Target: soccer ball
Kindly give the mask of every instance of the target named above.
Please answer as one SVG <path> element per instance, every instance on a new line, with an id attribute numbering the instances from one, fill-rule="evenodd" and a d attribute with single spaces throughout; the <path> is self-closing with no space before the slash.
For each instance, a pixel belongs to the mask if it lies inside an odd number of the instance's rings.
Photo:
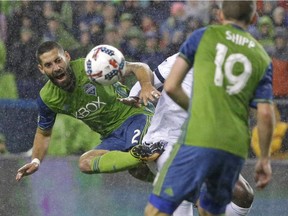
<path id="1" fill-rule="evenodd" d="M 88 54 L 85 59 L 85 70 L 87 75 L 92 82 L 96 82 L 103 85 L 111 85 L 115 83 L 120 80 L 120 79 L 125 73 L 126 64 L 125 59 L 122 53 L 116 48 L 112 46 L 108 45 L 98 45 L 91 50 Z"/>

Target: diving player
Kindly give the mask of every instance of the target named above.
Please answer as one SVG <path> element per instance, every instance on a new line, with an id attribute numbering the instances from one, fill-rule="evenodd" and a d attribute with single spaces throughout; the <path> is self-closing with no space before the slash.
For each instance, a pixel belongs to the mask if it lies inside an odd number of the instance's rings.
<path id="1" fill-rule="evenodd" d="M 141 155 L 134 157 L 128 152 L 131 148 L 139 143 L 142 139 L 148 128 L 153 112 L 145 107 L 137 108 L 125 105 L 117 100 L 119 98 L 128 96 L 128 92 L 127 88 L 119 83 L 109 86 L 104 86 L 97 83 L 92 83 L 88 78 L 85 72 L 84 65 L 84 58 L 79 59 L 72 61 L 68 52 L 64 51 L 62 46 L 52 41 L 48 41 L 41 44 L 37 51 L 38 66 L 41 73 L 47 76 L 49 80 L 44 86 L 40 92 L 40 96 L 38 100 L 39 112 L 38 124 L 33 145 L 32 158 L 31 162 L 24 165 L 17 171 L 16 180 L 18 181 L 24 177 L 33 173 L 38 170 L 40 163 L 44 158 L 48 148 L 52 133 L 53 126 L 58 113 L 68 115 L 82 121 L 94 131 L 100 134 L 102 138 L 102 142 L 94 149 L 85 153 L 80 157 L 79 164 L 80 170 L 85 173 L 98 173 L 115 172 L 137 167 L 142 164 Z M 127 71 L 134 71 L 139 80 L 143 80 L 143 87 L 149 92 L 155 90 L 150 81 L 150 68 L 146 65 L 142 63 L 131 63 L 127 62 Z M 155 149 L 144 149 L 145 157 L 151 155 L 161 149 L 156 147 Z M 150 93 L 143 93 L 144 101 L 151 97 Z M 116 163 L 109 163 L 112 161 Z"/>

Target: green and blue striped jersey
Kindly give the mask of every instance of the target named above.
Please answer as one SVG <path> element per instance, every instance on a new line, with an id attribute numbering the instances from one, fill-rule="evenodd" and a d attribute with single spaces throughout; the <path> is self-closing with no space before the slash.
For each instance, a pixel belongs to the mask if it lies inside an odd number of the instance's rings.
<path id="1" fill-rule="evenodd" d="M 84 64 L 84 59 L 79 59 L 70 62 L 70 66 L 76 77 L 76 87 L 73 92 L 67 92 L 54 85 L 51 81 L 48 81 L 42 89 L 40 93 L 41 98 L 40 103 L 39 127 L 43 129 L 52 128 L 56 117 L 56 113 L 66 114 L 82 121 L 94 131 L 98 133 L 103 137 L 105 137 L 120 126 L 125 120 L 134 115 L 139 114 L 153 115 L 153 112 L 144 107 L 140 108 L 125 105 L 117 100 L 117 98 L 127 97 L 130 90 L 118 82 L 112 85 L 106 86 L 90 81 L 85 73 Z"/>
<path id="2" fill-rule="evenodd" d="M 234 154 L 244 158 L 247 157 L 250 141 L 250 132 L 248 123 L 249 113 L 249 105 L 254 105 L 259 102 L 264 102 L 271 103 L 273 98 L 272 87 L 272 71 L 271 60 L 260 44 L 247 32 L 237 26 L 229 25 L 217 25 L 197 30 L 191 35 L 181 47 L 180 54 L 194 69 L 194 75 L 193 92 L 189 114 L 190 114 L 189 120 L 182 138 L 184 143 L 188 145 L 220 149 Z"/>

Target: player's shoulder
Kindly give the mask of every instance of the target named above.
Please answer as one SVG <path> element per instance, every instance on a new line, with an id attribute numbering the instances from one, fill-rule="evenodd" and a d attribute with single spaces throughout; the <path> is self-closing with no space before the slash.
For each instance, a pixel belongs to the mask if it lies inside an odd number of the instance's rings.
<path id="1" fill-rule="evenodd" d="M 77 59 L 70 61 L 70 65 L 74 72 L 75 70 L 76 72 L 79 71 L 85 70 L 85 64 L 84 66 L 85 60 L 85 58 L 81 58 Z"/>
<path id="2" fill-rule="evenodd" d="M 83 64 L 81 63 L 85 62 L 85 58 L 77 58 L 79 59 L 74 59 L 70 61 L 70 64 Z"/>
<path id="3" fill-rule="evenodd" d="M 191 37 L 197 37 L 195 38 L 199 37 L 203 37 L 202 36 L 207 30 L 208 29 L 212 27 L 208 25 L 208 26 L 203 27 L 199 28 L 194 31 L 193 32 L 191 35 Z"/>
<path id="4" fill-rule="evenodd" d="M 198 45 L 200 42 L 203 36 L 207 30 L 207 28 L 210 26 L 205 26 L 207 27 L 202 27 L 198 29 L 197 29 L 191 33 L 191 34 L 187 39 L 185 42 L 185 44 L 187 44 L 189 46 L 188 44 L 193 45 L 199 46 Z"/>
<path id="5" fill-rule="evenodd" d="M 40 96 L 43 101 L 45 101 L 49 100 L 54 97 L 55 97 L 57 91 L 58 93 L 59 89 L 56 85 L 55 85 L 49 80 L 48 80 L 45 85 L 44 85 L 40 91 Z"/>

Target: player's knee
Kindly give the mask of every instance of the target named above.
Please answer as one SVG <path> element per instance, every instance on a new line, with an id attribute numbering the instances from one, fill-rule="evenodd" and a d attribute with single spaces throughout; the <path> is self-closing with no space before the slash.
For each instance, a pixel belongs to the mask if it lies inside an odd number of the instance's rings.
<path id="1" fill-rule="evenodd" d="M 146 216 L 150 215 L 150 210 L 149 203 L 145 208 L 144 212 L 144 216 Z"/>
<path id="2" fill-rule="evenodd" d="M 80 159 L 79 157 L 78 165 L 81 172 L 85 173 L 89 173 L 91 171 L 90 162 L 90 158 L 85 155 L 81 155 Z"/>
<path id="3" fill-rule="evenodd" d="M 232 202 L 240 207 L 244 208 L 248 208 L 252 205 L 254 197 L 254 192 L 252 188 L 248 182 L 242 177 L 240 177 L 235 186 L 233 193 L 233 198 Z"/>
<path id="4" fill-rule="evenodd" d="M 94 166 L 92 163 L 93 160 L 95 164 L 97 161 L 96 159 L 105 154 L 109 151 L 107 150 L 98 150 L 93 149 L 95 150 L 89 150 L 91 151 L 86 152 L 80 156 L 78 164 L 80 171 L 87 174 L 98 173 L 99 170 L 94 170 Z M 91 165 L 93 165 L 93 168 L 91 168 Z"/>
<path id="5" fill-rule="evenodd" d="M 156 213 L 159 213 L 158 209 L 156 209 L 153 205 L 152 206 L 149 202 L 145 208 L 144 213 L 145 216 L 153 216 L 158 214 Z"/>

